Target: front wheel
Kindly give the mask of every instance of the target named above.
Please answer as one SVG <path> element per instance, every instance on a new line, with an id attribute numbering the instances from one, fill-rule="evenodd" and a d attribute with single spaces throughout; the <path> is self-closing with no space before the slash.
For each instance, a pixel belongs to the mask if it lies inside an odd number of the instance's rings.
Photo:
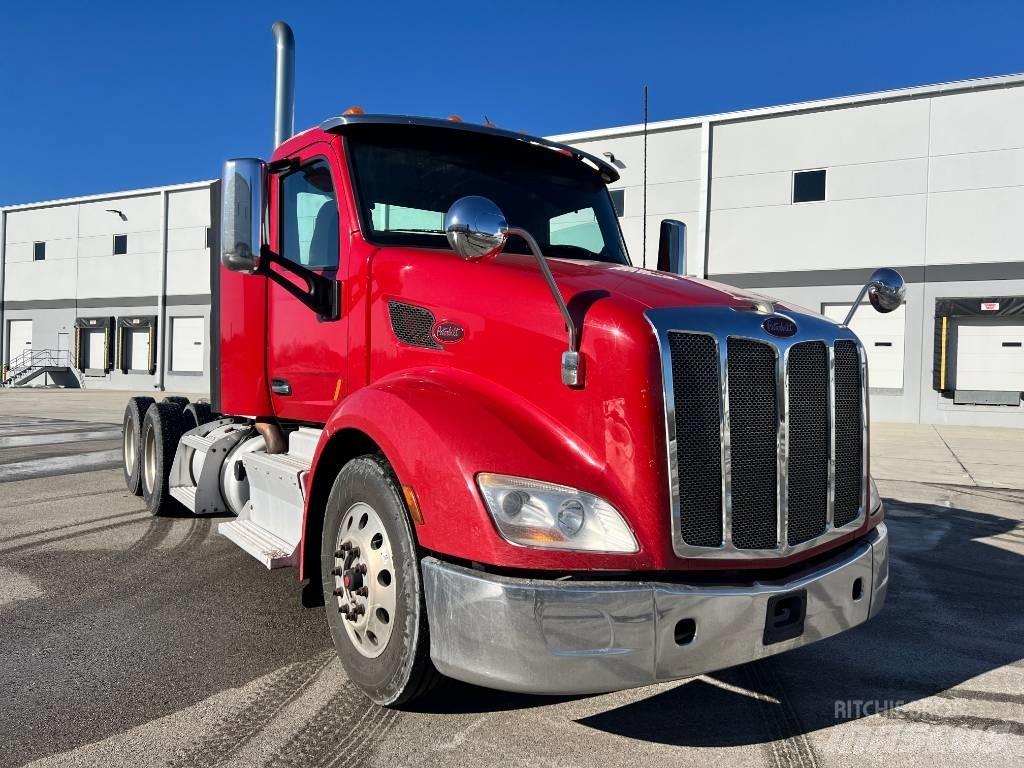
<path id="1" fill-rule="evenodd" d="M 405 505 L 389 465 L 380 457 L 368 455 L 351 460 L 338 474 L 327 502 L 321 552 L 321 570 L 325 609 L 335 647 L 350 679 L 376 703 L 390 707 L 404 704 L 426 693 L 440 679 L 429 658 L 429 635 L 417 550 Z"/>

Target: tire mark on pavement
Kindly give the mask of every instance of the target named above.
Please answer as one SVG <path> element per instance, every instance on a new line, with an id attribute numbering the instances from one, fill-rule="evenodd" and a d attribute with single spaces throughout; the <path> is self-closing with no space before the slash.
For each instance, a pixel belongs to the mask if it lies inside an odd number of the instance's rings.
<path id="1" fill-rule="evenodd" d="M 174 547 L 173 550 L 185 552 L 193 549 L 201 545 L 209 536 L 212 530 L 213 522 L 211 518 L 199 518 L 197 517 L 192 519 L 189 530 L 181 542 Z"/>
<path id="2" fill-rule="evenodd" d="M 169 764 L 172 768 L 212 768 L 229 760 L 234 753 L 254 737 L 283 709 L 306 689 L 335 657 L 334 650 L 319 654 L 308 660 L 290 665 L 276 677 L 254 692 L 248 701 L 226 713 L 225 717 L 214 724 L 212 731 L 197 742 L 172 757 Z"/>
<path id="3" fill-rule="evenodd" d="M 332 696 L 275 754 L 268 764 L 274 768 L 287 768 L 295 765 L 310 766 L 314 768 L 342 768 L 346 766 L 364 766 L 369 755 L 374 750 L 375 740 L 382 731 L 386 732 L 393 727 L 399 716 L 397 712 L 377 705 L 371 701 L 351 683 L 346 681 L 341 689 Z"/>
<path id="4" fill-rule="evenodd" d="M 37 536 L 42 536 L 48 533 L 53 533 L 71 528 L 117 519 L 134 516 L 142 514 L 145 510 L 134 511 L 114 514 L 90 519 L 79 522 L 56 526 L 18 534 L 0 539 L 0 544 Z M 19 504 L 8 505 L 8 508 L 20 506 Z M 61 499 L 55 498 L 54 502 Z"/>
<path id="5" fill-rule="evenodd" d="M 879 713 L 884 718 L 928 725 L 944 726 L 1024 737 L 1024 723 L 1013 720 L 965 715 L 940 715 L 928 712 L 894 709 Z"/>
<path id="6" fill-rule="evenodd" d="M 152 517 L 146 529 L 141 536 L 127 547 L 126 551 L 146 551 L 156 549 L 168 535 L 172 529 L 173 521 L 168 518 Z"/>
<path id="7" fill-rule="evenodd" d="M 750 688 L 778 700 L 778 704 L 758 700 L 757 708 L 768 731 L 769 740 L 761 746 L 767 761 L 774 768 L 817 768 L 820 764 L 817 755 L 781 682 L 771 665 L 771 660 L 750 663 L 743 667 L 743 673 L 751 682 Z"/>

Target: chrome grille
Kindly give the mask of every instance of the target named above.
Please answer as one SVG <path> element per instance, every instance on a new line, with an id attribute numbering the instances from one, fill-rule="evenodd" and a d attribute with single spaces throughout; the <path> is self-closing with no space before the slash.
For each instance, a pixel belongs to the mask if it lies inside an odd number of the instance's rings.
<path id="1" fill-rule="evenodd" d="M 860 403 L 862 398 L 859 356 L 856 344 L 851 341 L 837 341 L 835 345 L 835 399 L 836 403 L 835 504 L 834 518 L 836 527 L 846 525 L 855 519 L 863 502 L 861 485 L 863 453 L 862 434 L 859 421 Z"/>
<path id="2" fill-rule="evenodd" d="M 823 342 L 805 342 L 794 345 L 790 350 L 788 364 L 788 459 L 787 488 L 788 516 L 787 540 L 790 545 L 802 543 L 824 533 L 827 524 L 829 460 L 831 449 L 828 414 L 829 396 L 828 350 Z"/>
<path id="3" fill-rule="evenodd" d="M 722 539 L 722 483 L 719 438 L 721 394 L 717 345 L 713 337 L 699 334 L 669 333 L 672 356 L 674 400 L 686 399 L 689 407 L 675 410 L 675 428 L 678 439 L 678 460 L 683 466 L 694 467 L 695 471 L 680 476 L 679 496 L 686 500 L 685 512 L 680 521 L 682 538 L 686 543 L 696 546 L 718 546 Z"/>
<path id="4" fill-rule="evenodd" d="M 854 529 L 863 520 L 867 474 L 865 367 L 863 351 L 850 331 L 819 317 L 795 316 L 800 331 L 792 338 L 774 338 L 761 328 L 765 314 L 716 307 L 648 310 L 647 315 L 659 339 L 664 377 L 674 550 L 682 556 L 739 558 L 778 557 L 809 548 Z"/>
<path id="5" fill-rule="evenodd" d="M 728 342 L 728 377 L 731 484 L 731 529 L 733 545 L 739 549 L 761 549 L 775 547 L 778 541 L 777 498 L 778 417 L 776 383 L 776 353 L 774 348 L 758 341 L 730 338 Z M 676 411 L 686 410 L 685 392 L 683 399 L 676 401 Z"/>

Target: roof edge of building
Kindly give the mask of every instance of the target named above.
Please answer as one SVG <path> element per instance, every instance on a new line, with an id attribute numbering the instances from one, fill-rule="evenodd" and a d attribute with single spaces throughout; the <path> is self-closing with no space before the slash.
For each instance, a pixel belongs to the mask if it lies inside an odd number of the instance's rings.
<path id="1" fill-rule="evenodd" d="M 1018 73 L 945 82 L 936 84 L 908 87 L 773 106 L 762 107 L 652 122 L 647 124 L 647 133 L 701 125 L 705 123 L 721 123 L 827 109 L 924 97 L 935 95 L 991 89 L 1024 85 L 1024 73 Z M 571 132 L 548 136 L 550 140 L 570 144 L 577 141 L 625 136 L 643 133 L 644 124 L 632 124 L 618 127 Z"/>
<path id="2" fill-rule="evenodd" d="M 10 205 L 6 206 L 0 206 L 0 211 L 5 213 L 40 208 L 46 208 L 107 200 L 113 200 L 158 194 L 162 192 L 173 192 L 204 188 L 217 183 L 218 179 L 211 179 L 160 186 L 103 193 Z"/>

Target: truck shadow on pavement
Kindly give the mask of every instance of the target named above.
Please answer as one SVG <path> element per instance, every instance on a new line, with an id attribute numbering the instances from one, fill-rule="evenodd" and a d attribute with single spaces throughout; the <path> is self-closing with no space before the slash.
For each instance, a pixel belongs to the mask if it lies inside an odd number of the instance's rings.
<path id="1" fill-rule="evenodd" d="M 840 636 L 770 658 L 696 678 L 661 693 L 578 720 L 580 724 L 611 734 L 668 745 L 711 747 L 749 745 L 797 737 L 872 713 L 898 719 L 907 716 L 895 708 L 925 697 L 990 700 L 1024 705 L 1024 693 L 989 693 L 971 689 L 949 690 L 979 675 L 1018 661 L 1024 654 L 1019 638 L 1024 622 L 1019 606 L 1024 589 L 1024 557 L 979 539 L 1002 534 L 1024 552 L 1024 534 L 1015 520 L 968 510 L 891 500 L 887 500 L 891 547 L 891 583 L 886 606 L 871 622 Z M 554 703 L 550 698 L 497 693 L 464 686 L 457 696 L 446 696 L 432 711 L 488 711 L 536 707 Z M 1015 732 L 1024 728 L 1014 721 L 915 714 L 916 721 Z"/>

